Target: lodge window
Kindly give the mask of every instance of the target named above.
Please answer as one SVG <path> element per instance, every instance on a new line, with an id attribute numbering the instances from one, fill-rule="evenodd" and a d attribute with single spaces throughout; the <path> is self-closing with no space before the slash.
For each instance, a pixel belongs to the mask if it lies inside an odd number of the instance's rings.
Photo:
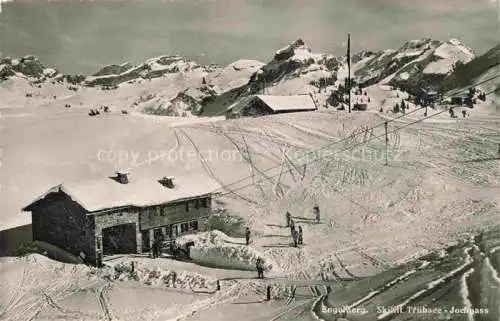
<path id="1" fill-rule="evenodd" d="M 188 231 L 189 230 L 189 226 L 188 223 L 182 223 L 181 226 L 181 233 L 184 233 Z"/>
<path id="2" fill-rule="evenodd" d="M 162 207 L 164 206 L 160 207 L 160 214 L 161 216 L 165 216 L 166 214 L 166 207 Z"/>
<path id="3" fill-rule="evenodd" d="M 209 208 L 210 204 L 210 199 L 208 198 L 203 198 L 202 201 L 202 207 L 207 208 Z"/>
<path id="4" fill-rule="evenodd" d="M 198 221 L 191 221 L 189 224 L 189 230 L 196 230 L 194 231 L 198 230 Z"/>
<path id="5" fill-rule="evenodd" d="M 199 209 L 200 205 L 200 201 L 201 200 L 197 199 L 195 201 L 195 208 L 198 209 Z"/>
<path id="6" fill-rule="evenodd" d="M 186 202 L 185 204 L 186 208 L 186 212 L 190 212 L 190 206 L 189 202 Z"/>

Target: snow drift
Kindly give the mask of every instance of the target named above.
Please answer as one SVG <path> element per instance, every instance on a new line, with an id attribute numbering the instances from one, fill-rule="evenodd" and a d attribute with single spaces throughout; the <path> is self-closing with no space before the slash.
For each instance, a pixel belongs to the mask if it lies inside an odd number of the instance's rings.
<path id="1" fill-rule="evenodd" d="M 182 246 L 188 242 L 193 241 L 195 245 L 191 247 L 190 254 L 191 257 L 197 264 L 220 268 L 253 271 L 255 270 L 256 260 L 259 258 L 263 259 L 265 270 L 270 271 L 270 270 L 277 271 L 277 264 L 263 254 L 252 248 L 245 245 L 243 240 L 232 238 L 217 230 L 194 235 L 183 236 L 177 239 L 177 243 Z"/>
<path id="2" fill-rule="evenodd" d="M 116 280 L 121 281 L 137 281 L 147 285 L 163 285 L 167 287 L 173 287 L 188 290 L 196 290 L 205 289 L 212 290 L 216 285 L 216 278 L 205 276 L 195 272 L 179 271 L 157 267 L 149 266 L 135 262 L 132 267 L 132 261 L 127 261 L 125 262 L 121 262 L 108 269 L 100 270 L 94 269 L 94 273 L 98 274 L 102 277 L 112 281 Z"/>

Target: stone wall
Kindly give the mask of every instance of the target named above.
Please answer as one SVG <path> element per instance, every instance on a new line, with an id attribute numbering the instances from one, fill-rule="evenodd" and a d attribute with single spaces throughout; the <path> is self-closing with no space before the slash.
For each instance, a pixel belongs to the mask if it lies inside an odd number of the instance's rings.
<path id="1" fill-rule="evenodd" d="M 139 228 L 139 211 L 134 209 L 122 209 L 120 210 L 116 210 L 110 211 L 103 213 L 99 213 L 94 215 L 95 225 L 95 233 L 94 244 L 96 251 L 99 246 L 102 250 L 102 230 L 108 228 L 119 225 L 128 224 L 135 224 L 136 230 L 136 235 L 137 253 L 142 253 L 142 235 Z M 98 243 L 95 242 L 100 242 L 100 247 Z"/>
<path id="2" fill-rule="evenodd" d="M 94 253 L 93 242 L 93 219 L 87 215 L 86 210 L 62 192 L 48 194 L 46 198 L 32 209 L 32 219 L 33 241 L 42 241 L 56 246 L 74 255 L 78 256 L 81 250 L 92 258 Z"/>
<path id="3" fill-rule="evenodd" d="M 198 209 L 196 206 L 196 200 L 192 200 L 170 204 L 161 205 L 143 209 L 140 214 L 140 229 L 145 230 L 169 225 L 177 223 L 186 222 L 198 219 L 199 218 L 209 216 L 210 212 L 210 203 L 208 207 L 202 207 L 203 203 L 200 198 Z M 189 204 L 189 212 L 187 209 L 186 202 Z"/>

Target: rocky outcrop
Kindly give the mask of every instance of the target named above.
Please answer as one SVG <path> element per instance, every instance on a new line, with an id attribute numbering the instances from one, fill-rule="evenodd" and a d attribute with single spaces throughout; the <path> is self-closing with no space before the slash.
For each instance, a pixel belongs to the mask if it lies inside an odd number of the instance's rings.
<path id="1" fill-rule="evenodd" d="M 45 66 L 40 62 L 38 58 L 32 55 L 29 55 L 24 57 L 19 60 L 15 59 L 11 61 L 12 69 L 17 72 L 21 73 L 27 76 L 35 77 L 39 77 L 43 75 L 43 73 Z"/>
<path id="2" fill-rule="evenodd" d="M 56 69 L 46 67 L 40 62 L 39 58 L 32 55 L 27 55 L 20 59 L 13 59 L 9 57 L 6 57 L 0 60 L 0 79 L 4 80 L 12 76 L 18 75 L 17 76 L 29 78 L 31 82 L 39 84 L 50 79 L 52 79 L 59 75 L 60 75 Z"/>
<path id="3" fill-rule="evenodd" d="M 277 51 L 274 56 L 274 61 L 283 61 L 289 59 L 294 56 L 295 52 L 295 50 L 300 49 L 304 49 L 310 52 L 310 48 L 306 45 L 302 39 L 298 39 L 285 47 Z"/>
<path id="4" fill-rule="evenodd" d="M 249 91 L 251 95 L 260 92 L 264 88 L 286 80 L 296 78 L 311 72 L 323 71 L 323 75 L 318 77 L 318 79 L 312 79 L 307 83 L 311 83 L 322 77 L 335 77 L 335 73 L 339 66 L 339 61 L 333 55 L 312 53 L 311 48 L 300 39 L 293 42 L 287 46 L 277 51 L 273 60 L 261 68 L 258 72 L 253 75 L 249 85 Z"/>
<path id="5" fill-rule="evenodd" d="M 5 80 L 9 78 L 10 77 L 15 75 L 15 71 L 13 70 L 11 65 L 9 64 L 4 63 L 0 63 L 0 80 Z"/>
<path id="6" fill-rule="evenodd" d="M 191 115 L 200 115 L 202 112 L 202 102 L 205 95 L 200 93 L 193 90 L 187 90 L 180 93 L 173 99 L 172 98 L 170 108 L 175 114 L 175 116 L 181 116 L 186 114 L 184 113 L 188 113 Z"/>
<path id="7" fill-rule="evenodd" d="M 168 73 L 188 72 L 202 67 L 196 63 L 178 55 L 173 56 L 162 56 L 150 59 L 138 66 L 131 66 L 130 64 L 126 63 L 119 65 L 112 65 L 104 67 L 98 72 L 86 79 L 84 83 L 87 86 L 115 86 L 121 83 L 137 79 L 151 79 L 160 77 Z"/>
<path id="8" fill-rule="evenodd" d="M 127 62 L 120 65 L 116 65 L 114 64 L 107 66 L 104 67 L 97 72 L 91 75 L 92 76 L 97 77 L 101 76 L 116 75 L 121 74 L 125 72 L 133 67 L 130 63 Z"/>

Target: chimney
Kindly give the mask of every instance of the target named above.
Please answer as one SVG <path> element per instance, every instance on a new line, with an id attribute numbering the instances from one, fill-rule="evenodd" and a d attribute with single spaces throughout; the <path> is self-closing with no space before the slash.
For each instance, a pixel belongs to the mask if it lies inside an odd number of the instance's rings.
<path id="1" fill-rule="evenodd" d="M 122 184 L 127 184 L 129 182 L 128 175 L 130 173 L 123 171 L 118 171 L 120 172 L 116 172 L 117 176 L 117 181 Z"/>
<path id="2" fill-rule="evenodd" d="M 164 186 L 168 188 L 174 188 L 174 186 L 175 186 L 173 182 L 174 178 L 173 177 L 169 177 L 165 176 L 158 182 Z"/>

